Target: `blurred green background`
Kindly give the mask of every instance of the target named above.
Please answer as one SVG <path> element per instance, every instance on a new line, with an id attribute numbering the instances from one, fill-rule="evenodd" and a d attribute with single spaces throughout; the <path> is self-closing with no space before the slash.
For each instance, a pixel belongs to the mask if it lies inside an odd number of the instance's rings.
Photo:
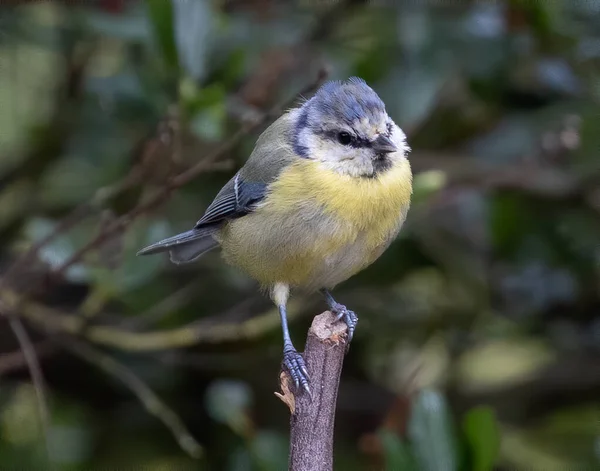
<path id="1" fill-rule="evenodd" d="M 323 67 L 333 80 L 359 74 L 381 95 L 392 118 L 407 132 L 415 178 L 414 200 L 402 235 L 376 264 L 336 289 L 337 298 L 356 311 L 361 319 L 341 377 L 335 440 L 336 470 L 486 471 L 495 470 L 584 471 L 600 469 L 600 8 L 598 0 L 482 1 L 313 2 L 165 0 L 81 2 L 4 1 L 0 9 L 0 361 L 0 470 L 97 470 L 101 469 L 279 471 L 287 468 L 288 409 L 275 396 L 282 347 L 278 315 L 249 278 L 222 263 L 215 251 L 191 266 L 173 267 L 165 257 L 135 258 L 138 248 L 190 227 L 249 154 L 261 129 L 315 81 Z M 290 308 L 292 335 L 300 349 L 313 316 L 326 308 L 319 297 L 297 298 Z M 186 181 L 175 177 L 192 168 Z"/>

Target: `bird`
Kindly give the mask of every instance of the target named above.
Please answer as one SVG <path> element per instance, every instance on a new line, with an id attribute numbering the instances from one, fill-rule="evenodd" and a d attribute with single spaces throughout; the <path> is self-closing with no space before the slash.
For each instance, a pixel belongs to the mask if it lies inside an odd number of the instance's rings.
<path id="1" fill-rule="evenodd" d="M 191 263 L 212 249 L 220 247 L 224 260 L 258 281 L 278 308 L 283 334 L 283 364 L 298 392 L 300 387 L 310 395 L 310 380 L 304 359 L 294 346 L 289 333 L 286 307 L 291 292 L 322 293 L 331 313 L 347 324 L 347 345 L 351 343 L 358 321 L 356 313 L 335 300 L 330 290 L 378 260 L 396 237 L 406 219 L 412 197 L 412 173 L 408 155 L 410 151 L 404 132 L 390 117 L 381 98 L 362 78 L 352 77 L 344 81 L 329 81 L 322 85 L 310 99 L 286 111 L 259 136 L 254 149 L 242 168 L 225 184 L 192 229 L 157 242 L 139 251 L 138 256 L 168 251 L 174 264 Z"/>

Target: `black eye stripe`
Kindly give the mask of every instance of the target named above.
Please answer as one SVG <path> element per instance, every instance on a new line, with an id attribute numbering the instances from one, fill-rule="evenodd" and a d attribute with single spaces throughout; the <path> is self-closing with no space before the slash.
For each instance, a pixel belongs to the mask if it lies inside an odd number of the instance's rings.
<path id="1" fill-rule="evenodd" d="M 330 140 L 340 143 L 339 137 L 340 133 L 347 133 L 352 137 L 351 141 L 348 145 L 348 147 L 361 148 L 367 148 L 371 147 L 371 143 L 367 140 L 347 131 L 320 130 L 316 132 L 316 133 Z"/>

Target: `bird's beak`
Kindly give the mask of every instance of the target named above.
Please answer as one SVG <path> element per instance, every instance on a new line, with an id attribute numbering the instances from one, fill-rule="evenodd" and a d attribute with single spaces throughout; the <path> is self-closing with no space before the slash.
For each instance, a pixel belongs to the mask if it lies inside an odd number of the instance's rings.
<path id="1" fill-rule="evenodd" d="M 372 147 L 376 153 L 381 154 L 396 152 L 398 149 L 396 145 L 387 137 L 383 135 L 379 135 L 372 143 Z"/>

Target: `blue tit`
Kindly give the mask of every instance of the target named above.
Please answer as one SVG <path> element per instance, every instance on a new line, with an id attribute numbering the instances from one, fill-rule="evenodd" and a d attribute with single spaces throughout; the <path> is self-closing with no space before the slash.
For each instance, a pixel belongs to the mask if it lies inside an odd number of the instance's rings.
<path id="1" fill-rule="evenodd" d="M 291 290 L 322 293 L 331 311 L 348 325 L 348 344 L 352 339 L 358 319 L 354 312 L 335 301 L 329 290 L 370 265 L 386 250 L 398 233 L 407 215 L 412 195 L 412 172 L 407 156 L 409 150 L 404 133 L 388 115 L 381 99 L 361 78 L 351 78 L 345 82 L 329 81 L 299 107 L 288 111 L 263 132 L 247 162 L 221 190 L 193 229 L 158 242 L 143 249 L 139 255 L 168 251 L 172 262 L 179 264 L 192 262 L 211 249 L 220 246 L 224 260 L 244 271 L 266 288 L 280 312 L 283 335 L 283 363 L 297 386 L 309 391 L 309 378 L 304 361 L 292 343 L 287 325 L 286 306 Z"/>

